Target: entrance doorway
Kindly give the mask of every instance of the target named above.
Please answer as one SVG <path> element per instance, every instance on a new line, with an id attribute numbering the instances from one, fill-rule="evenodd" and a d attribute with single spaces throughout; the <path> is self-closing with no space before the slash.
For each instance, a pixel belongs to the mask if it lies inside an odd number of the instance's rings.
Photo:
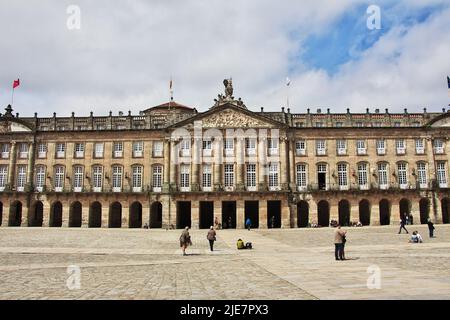
<path id="1" fill-rule="evenodd" d="M 390 210 L 391 206 L 389 201 L 386 199 L 382 199 L 379 203 L 380 221 L 380 225 L 389 225 L 390 223 Z"/>
<path id="2" fill-rule="evenodd" d="M 176 225 L 177 229 L 184 229 L 187 225 L 190 229 L 191 225 L 191 202 L 189 201 L 178 201 L 177 204 L 177 216 Z"/>
<path id="3" fill-rule="evenodd" d="M 445 224 L 449 224 L 450 222 L 450 198 L 443 198 L 441 202 L 442 213 L 443 223 Z"/>
<path id="4" fill-rule="evenodd" d="M 222 225 L 223 229 L 231 229 L 236 228 L 236 202 L 234 201 L 223 201 L 222 204 Z"/>
<path id="5" fill-rule="evenodd" d="M 109 228 L 121 228 L 122 220 L 122 206 L 119 202 L 115 202 L 110 205 L 109 216 Z"/>
<path id="6" fill-rule="evenodd" d="M 348 201 L 346 200 L 341 200 L 338 205 L 338 209 L 339 223 L 341 226 L 349 226 L 350 224 L 350 205 Z"/>
<path id="7" fill-rule="evenodd" d="M 101 227 L 102 217 L 102 205 L 98 202 L 96 201 L 91 204 L 89 210 L 89 219 L 88 224 L 89 228 L 99 228 Z"/>
<path id="8" fill-rule="evenodd" d="M 8 226 L 13 227 L 17 227 L 21 226 L 22 216 L 22 203 L 19 201 L 15 201 L 10 205 L 10 209 Z"/>
<path id="9" fill-rule="evenodd" d="M 359 220 L 363 226 L 366 226 L 370 225 L 370 214 L 371 216 L 370 204 L 368 200 L 364 199 L 359 202 Z"/>
<path id="10" fill-rule="evenodd" d="M 267 224 L 268 228 L 281 228 L 281 201 L 268 201 L 267 204 Z"/>
<path id="11" fill-rule="evenodd" d="M 129 228 L 142 228 L 142 206 L 140 202 L 137 201 L 132 203 L 129 209 Z"/>
<path id="12" fill-rule="evenodd" d="M 212 226 L 214 225 L 214 202 L 212 201 L 202 201 L 200 202 L 199 215 L 199 228 L 202 229 L 208 229 Z"/>
<path id="13" fill-rule="evenodd" d="M 245 218 L 244 225 L 248 218 L 249 219 L 251 220 L 251 228 L 259 228 L 259 201 L 245 201 L 245 215 L 244 213 Z"/>
<path id="14" fill-rule="evenodd" d="M 53 203 L 51 207 L 50 213 L 49 226 L 52 227 L 62 227 L 62 213 L 63 207 L 62 209 L 62 204 L 60 201 L 56 201 L 58 202 Z"/>
<path id="15" fill-rule="evenodd" d="M 318 225 L 322 227 L 328 227 L 330 222 L 330 215 L 329 204 L 327 201 L 323 200 L 321 200 L 318 204 Z"/>
<path id="16" fill-rule="evenodd" d="M 70 205 L 69 220 L 69 227 L 73 228 L 80 227 L 81 227 L 82 223 L 82 204 L 78 201 L 75 202 Z"/>
<path id="17" fill-rule="evenodd" d="M 28 222 L 30 227 L 42 227 L 43 223 L 43 203 L 40 201 L 36 201 L 32 206 L 30 211 L 31 211 L 29 222 Z"/>
<path id="18" fill-rule="evenodd" d="M 411 205 L 409 200 L 407 199 L 401 199 L 399 204 L 400 208 L 400 219 L 404 220 L 407 216 L 409 218 L 411 217 L 410 212 Z M 410 220 L 411 225 L 414 222 Z"/>
<path id="19" fill-rule="evenodd" d="M 420 223 L 422 224 L 426 224 L 428 220 L 429 216 L 430 207 L 430 203 L 429 199 L 426 198 L 422 198 L 419 203 L 420 211 Z"/>
<path id="20" fill-rule="evenodd" d="M 297 203 L 297 225 L 299 228 L 303 228 L 308 227 L 309 221 L 309 206 L 307 202 L 303 200 Z"/>
<path id="21" fill-rule="evenodd" d="M 155 202 L 151 205 L 150 212 L 150 228 L 162 228 L 162 204 L 159 202 Z"/>

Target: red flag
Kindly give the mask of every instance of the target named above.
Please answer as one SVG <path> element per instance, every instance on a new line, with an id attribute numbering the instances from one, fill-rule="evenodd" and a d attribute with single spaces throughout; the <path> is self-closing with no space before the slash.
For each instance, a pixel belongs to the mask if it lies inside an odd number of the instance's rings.
<path id="1" fill-rule="evenodd" d="M 13 85 L 13 89 L 14 89 L 20 85 L 20 79 L 16 79 L 18 80 L 14 80 Z"/>

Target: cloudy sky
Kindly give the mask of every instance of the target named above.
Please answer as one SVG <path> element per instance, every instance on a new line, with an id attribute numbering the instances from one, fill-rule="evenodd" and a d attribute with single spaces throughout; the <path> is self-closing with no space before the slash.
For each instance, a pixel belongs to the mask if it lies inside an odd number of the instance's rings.
<path id="1" fill-rule="evenodd" d="M 175 100 L 203 111 L 209 108 L 217 94 L 223 91 L 223 78 L 233 77 L 236 98 L 241 97 L 250 109 L 280 110 L 286 103 L 286 77 L 291 78 L 290 103 L 294 112 L 305 112 L 306 108 L 329 107 L 332 112 L 342 112 L 351 107 L 351 112 L 388 108 L 392 111 L 422 111 L 423 106 L 436 112 L 450 104 L 446 78 L 450 73 L 450 0 L 362 1 L 358 0 L 338 1 L 312 1 L 211 0 L 207 1 L 141 0 L 39 0 L 0 0 L 0 104 L 6 106 L 11 100 L 11 85 L 15 78 L 21 78 L 21 85 L 15 92 L 14 111 L 30 116 L 36 111 L 43 116 L 55 112 L 62 117 L 74 111 L 79 115 L 87 115 L 92 110 L 97 115 L 130 110 L 134 113 L 169 100 L 169 79 L 173 78 Z M 367 26 L 367 7 L 375 4 L 381 9 L 381 29 L 369 30 Z M 71 4 L 80 7 L 80 29 L 71 29 L 66 26 L 74 16 L 66 11 Z"/>

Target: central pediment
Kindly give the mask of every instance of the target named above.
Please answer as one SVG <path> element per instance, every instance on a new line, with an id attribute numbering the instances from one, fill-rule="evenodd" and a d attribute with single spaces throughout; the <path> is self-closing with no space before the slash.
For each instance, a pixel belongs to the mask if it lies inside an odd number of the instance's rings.
<path id="1" fill-rule="evenodd" d="M 252 112 L 247 109 L 241 108 L 229 103 L 228 105 L 212 108 L 208 112 L 201 113 L 194 117 L 185 120 L 175 124 L 171 127 L 182 127 L 189 128 L 196 124 L 196 125 L 200 124 L 204 128 L 217 128 L 221 129 L 228 128 L 277 128 L 284 127 L 285 124 Z"/>

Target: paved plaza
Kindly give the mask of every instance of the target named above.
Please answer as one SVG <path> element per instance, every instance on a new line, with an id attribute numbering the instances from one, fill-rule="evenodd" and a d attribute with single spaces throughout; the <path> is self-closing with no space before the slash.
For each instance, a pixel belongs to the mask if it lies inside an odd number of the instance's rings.
<path id="1" fill-rule="evenodd" d="M 436 238 L 429 240 L 426 226 L 408 226 L 410 232 L 417 229 L 424 236 L 424 244 L 408 244 L 409 234 L 397 235 L 398 227 L 392 226 L 378 227 L 348 228 L 348 240 L 346 248 L 347 261 L 334 261 L 333 229 L 240 230 L 219 230 L 215 253 L 209 253 L 205 230 L 192 230 L 191 234 L 194 245 L 187 250 L 191 255 L 183 257 L 178 242 L 181 230 L 81 229 L 13 228 L 0 228 L 0 299 L 358 299 L 450 299 L 450 226 L 436 225 Z M 235 250 L 235 242 L 240 237 L 253 243 L 255 249 L 240 251 Z M 373 280 L 379 270 L 380 288 L 367 288 L 368 277 Z M 79 286 L 73 281 L 75 273 L 67 266 L 77 266 L 81 272 Z"/>

